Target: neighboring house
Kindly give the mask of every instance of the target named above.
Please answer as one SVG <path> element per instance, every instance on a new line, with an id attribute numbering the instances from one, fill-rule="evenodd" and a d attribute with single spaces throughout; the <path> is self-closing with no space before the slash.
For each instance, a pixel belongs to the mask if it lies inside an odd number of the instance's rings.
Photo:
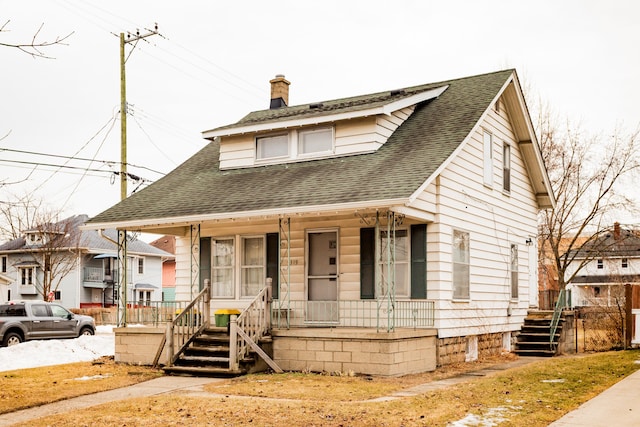
<path id="1" fill-rule="evenodd" d="M 284 370 L 311 370 L 373 372 L 378 360 L 389 360 L 388 375 L 432 369 L 438 364 L 475 359 L 479 354 L 511 349 L 512 333 L 519 331 L 530 306 L 537 306 L 537 217 L 539 210 L 553 207 L 555 201 L 515 70 L 504 71 L 354 97 L 288 107 L 288 81 L 281 75 L 272 80 L 271 109 L 253 112 L 234 124 L 202 132 L 211 143 L 165 177 L 91 219 L 87 226 L 176 235 L 176 300 L 189 300 L 199 292 L 206 278 L 212 282 L 212 308 L 245 308 L 271 277 L 273 284 L 273 358 Z M 390 354 L 408 342 L 415 351 L 399 355 Z M 386 347 L 375 344 L 392 340 Z"/>
<path id="2" fill-rule="evenodd" d="M 624 288 L 625 284 L 640 285 L 640 237 L 631 230 L 622 229 L 619 223 L 615 223 L 613 228 L 599 238 L 584 244 L 577 252 L 566 273 L 568 277 L 572 276 L 581 263 L 586 262 L 576 276 L 567 284 L 566 289 L 571 292 L 571 306 L 616 306 L 623 305 L 625 294 Z"/>
<path id="3" fill-rule="evenodd" d="M 51 271 L 50 298 L 69 308 L 115 306 L 114 287 L 118 289 L 117 246 L 111 241 L 116 239 L 116 230 L 105 230 L 101 236 L 97 230 L 79 230 L 87 220 L 88 215 L 78 215 L 50 224 L 25 231 L 22 237 L 0 245 L 0 301 L 43 299 L 48 292 L 43 292 L 46 272 Z M 172 255 L 136 239 L 130 239 L 128 255 L 128 300 L 139 305 L 161 300 L 162 259 Z"/>
<path id="4" fill-rule="evenodd" d="M 175 257 L 174 256 L 163 259 L 162 266 L 162 301 L 175 301 L 176 271 L 176 264 Z M 175 236 L 166 235 L 149 243 L 150 245 L 171 254 L 175 254 Z"/>

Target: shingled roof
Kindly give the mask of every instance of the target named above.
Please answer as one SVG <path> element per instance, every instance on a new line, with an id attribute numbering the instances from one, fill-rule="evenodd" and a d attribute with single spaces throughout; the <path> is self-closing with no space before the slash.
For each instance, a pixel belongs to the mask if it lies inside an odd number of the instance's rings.
<path id="1" fill-rule="evenodd" d="M 183 218 L 221 214 L 233 215 L 242 212 L 300 208 L 311 206 L 329 206 L 359 202 L 371 202 L 408 199 L 452 154 L 466 138 L 513 74 L 513 69 L 498 72 L 407 88 L 402 91 L 387 91 L 374 94 L 324 102 L 317 108 L 309 108 L 310 104 L 250 113 L 238 122 L 220 129 L 244 126 L 250 123 L 277 121 L 301 116 L 329 114 L 367 108 L 403 97 L 447 85 L 447 89 L 437 98 L 419 104 L 412 115 L 393 133 L 386 143 L 373 153 L 362 154 L 285 164 L 275 164 L 230 170 L 219 170 L 219 138 L 212 142 L 163 178 L 91 219 L 88 224 L 124 223 L 129 222 Z"/>

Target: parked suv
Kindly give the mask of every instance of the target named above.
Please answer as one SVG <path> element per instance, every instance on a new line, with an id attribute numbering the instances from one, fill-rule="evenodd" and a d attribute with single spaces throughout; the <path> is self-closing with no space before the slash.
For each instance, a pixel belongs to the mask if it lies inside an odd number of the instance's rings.
<path id="1" fill-rule="evenodd" d="M 12 346 L 28 340 L 62 338 L 73 338 L 83 335 L 95 335 L 95 323 L 93 317 L 74 314 L 58 304 L 41 301 L 12 301 L 0 304 L 0 345 L 5 346 Z"/>

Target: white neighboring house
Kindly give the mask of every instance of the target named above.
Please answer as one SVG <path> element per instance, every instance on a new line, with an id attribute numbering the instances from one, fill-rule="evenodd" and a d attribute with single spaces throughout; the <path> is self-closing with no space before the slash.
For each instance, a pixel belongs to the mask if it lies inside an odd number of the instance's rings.
<path id="1" fill-rule="evenodd" d="M 118 288 L 117 247 L 111 240 L 116 240 L 116 230 L 106 230 L 102 237 L 96 230 L 79 230 L 87 220 L 88 215 L 78 215 L 47 225 L 24 231 L 23 236 L 0 245 L 0 301 L 43 299 L 43 283 L 47 263 L 45 259 L 50 259 L 52 275 L 51 298 L 69 308 L 104 307 L 116 305 L 114 298 L 114 287 Z M 128 277 L 129 301 L 136 304 L 145 304 L 162 299 L 161 280 L 163 260 L 174 256 L 134 238 L 128 245 Z"/>
<path id="2" fill-rule="evenodd" d="M 212 284 L 212 309 L 231 308 L 244 309 L 271 277 L 273 281 L 274 359 L 284 369 L 366 372 L 373 359 L 388 357 L 395 370 L 394 355 L 367 354 L 366 345 L 347 355 L 327 350 L 357 340 L 370 343 L 391 336 L 400 341 L 436 336 L 436 344 L 390 374 L 410 373 L 424 368 L 420 361 L 437 352 L 438 364 L 475 359 L 480 351 L 493 352 L 510 347 L 512 333 L 520 329 L 529 308 L 537 306 L 537 216 L 540 210 L 553 207 L 555 201 L 515 70 L 503 71 L 354 97 L 288 107 L 289 83 L 282 75 L 272 80 L 270 109 L 250 113 L 236 123 L 203 132 L 209 144 L 165 177 L 90 220 L 86 226 L 176 235 L 176 300 L 191 300 L 208 278 Z"/>
<path id="3" fill-rule="evenodd" d="M 573 261 L 566 270 L 567 277 L 571 277 L 582 262 L 587 262 L 575 277 L 567 284 L 566 289 L 571 292 L 571 305 L 575 307 L 602 306 L 618 306 L 624 300 L 625 294 L 624 288 L 625 284 L 640 285 L 640 238 L 634 231 L 622 229 L 620 223 L 615 223 L 613 228 L 596 240 L 585 244 L 578 250 Z"/>

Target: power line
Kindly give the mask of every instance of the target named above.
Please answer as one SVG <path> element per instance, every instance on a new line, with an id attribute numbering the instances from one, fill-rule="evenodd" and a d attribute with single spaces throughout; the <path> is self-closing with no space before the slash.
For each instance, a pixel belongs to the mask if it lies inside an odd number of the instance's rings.
<path id="1" fill-rule="evenodd" d="M 38 152 L 22 150 L 4 148 L 0 148 L 0 152 L 4 151 L 18 153 L 26 154 L 49 157 L 73 160 L 95 162 L 99 162 L 109 166 L 114 165 L 119 165 L 120 161 L 102 160 L 92 159 L 80 157 L 76 157 L 60 155 Z M 127 165 L 135 168 L 144 169 L 156 173 L 160 175 L 165 175 L 165 173 L 143 166 L 127 163 Z"/>

